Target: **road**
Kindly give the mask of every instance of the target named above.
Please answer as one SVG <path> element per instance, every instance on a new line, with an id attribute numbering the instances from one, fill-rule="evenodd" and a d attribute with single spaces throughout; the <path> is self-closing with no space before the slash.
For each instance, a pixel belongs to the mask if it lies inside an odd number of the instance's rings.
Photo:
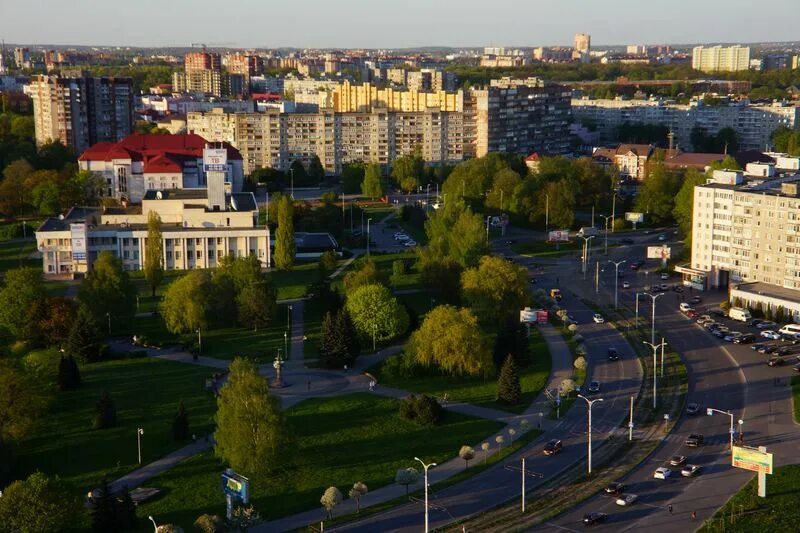
<path id="1" fill-rule="evenodd" d="M 557 531 L 582 529 L 581 521 L 585 513 L 595 511 L 607 513 L 610 520 L 604 525 L 597 525 L 594 529 L 612 531 L 667 531 L 696 529 L 754 474 L 731 467 L 728 449 L 730 418 L 723 414 L 705 415 L 705 407 L 733 412 L 735 421 L 743 418 L 746 443 L 751 446 L 766 445 L 776 456 L 776 464 L 790 463 L 796 451 L 797 428 L 792 421 L 789 389 L 785 385 L 791 367 L 771 368 L 765 364 L 766 356 L 755 352 L 745 345 L 740 346 L 719 341 L 678 311 L 681 294 L 668 292 L 656 302 L 656 324 L 671 347 L 682 354 L 689 374 L 688 402 L 697 402 L 703 407 L 699 416 L 684 415 L 651 457 L 622 480 L 627 485 L 626 492 L 638 494 L 641 500 L 629 508 L 619 507 L 611 497 L 599 494 L 537 530 Z M 674 454 L 686 455 L 688 463 L 701 465 L 703 469 L 697 478 L 684 478 L 679 475 L 665 481 L 653 479 L 653 472 Z M 635 245 L 611 250 L 609 258 L 616 261 L 643 257 L 645 244 L 653 244 L 654 237 L 638 237 Z M 636 292 L 656 276 L 630 272 L 625 278 L 633 285 L 620 293 L 620 302 L 633 307 Z M 613 267 L 603 272 L 601 290 L 608 302 L 613 301 Z M 683 442 L 690 432 L 705 435 L 706 445 L 701 448 L 687 448 Z M 726 295 L 717 293 L 703 294 L 705 306 L 716 306 Z M 649 316 L 650 297 L 640 301 L 641 316 Z M 783 377 L 783 385 L 776 387 L 774 377 Z M 585 292 L 594 294 L 594 286 L 582 286 Z M 557 263 L 562 270 L 569 260 L 565 259 Z M 678 283 L 676 277 L 667 284 Z M 698 516 L 692 519 L 693 510 Z"/>

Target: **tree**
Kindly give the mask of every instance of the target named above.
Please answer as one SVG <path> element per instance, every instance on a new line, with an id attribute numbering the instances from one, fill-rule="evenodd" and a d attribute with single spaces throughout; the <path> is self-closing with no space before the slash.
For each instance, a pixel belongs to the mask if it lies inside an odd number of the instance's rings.
<path id="1" fill-rule="evenodd" d="M 677 175 L 666 170 L 662 164 L 656 164 L 649 172 L 647 177 L 640 188 L 636 201 L 636 209 L 649 215 L 648 222 L 652 224 L 659 224 L 671 221 L 675 198 L 681 187 L 681 182 Z"/>
<path id="2" fill-rule="evenodd" d="M 267 382 L 259 373 L 255 365 L 249 360 L 237 357 L 231 364 L 228 380 L 221 390 L 218 400 L 218 410 L 215 416 L 217 427 L 215 434 L 215 454 L 227 462 L 237 471 L 249 476 L 262 477 L 267 474 L 279 464 L 285 464 L 290 454 L 290 439 L 287 426 L 277 400 L 269 394 Z"/>
<path id="3" fill-rule="evenodd" d="M 307 173 L 307 176 L 312 179 L 316 182 L 320 182 L 324 180 L 326 173 L 324 168 L 318 156 L 315 154 L 310 157 Z"/>
<path id="4" fill-rule="evenodd" d="M 418 471 L 412 467 L 404 469 L 400 469 L 396 472 L 395 481 L 398 485 L 404 486 L 406 490 L 406 496 L 408 496 L 409 490 L 409 486 L 415 484 L 419 481 L 420 476 Z"/>
<path id="5" fill-rule="evenodd" d="M 35 170 L 27 160 L 19 159 L 9 164 L 3 171 L 4 178 L 0 181 L 0 212 L 10 216 L 18 216 L 24 213 L 26 209 L 31 203 L 31 190 L 24 186 L 29 177 Z"/>
<path id="6" fill-rule="evenodd" d="M 64 349 L 67 356 L 71 357 L 79 361 L 90 363 L 100 360 L 101 356 L 101 350 L 99 342 L 99 332 L 96 323 L 88 310 L 81 306 L 76 314 L 75 319 L 69 332 Z"/>
<path id="7" fill-rule="evenodd" d="M 333 518 L 333 509 L 342 502 L 343 497 L 338 488 L 332 486 L 326 489 L 320 500 L 321 505 L 325 508 L 329 519 Z"/>
<path id="8" fill-rule="evenodd" d="M 360 344 L 358 336 L 349 314 L 344 308 L 335 313 L 329 312 L 324 317 L 321 330 L 322 337 L 319 349 L 320 358 L 326 368 L 341 368 L 345 365 L 350 365 L 360 353 Z"/>
<path id="9" fill-rule="evenodd" d="M 98 533 L 104 533 L 108 531 L 114 531 L 116 526 L 115 512 L 116 510 L 116 502 L 106 479 L 103 479 L 100 487 L 94 496 L 92 502 L 94 507 L 92 511 L 92 529 Z"/>
<path id="10" fill-rule="evenodd" d="M 107 320 L 109 315 L 117 319 L 134 316 L 137 290 L 124 270 L 121 259 L 109 252 L 105 251 L 100 253 L 80 287 L 78 293 L 78 301 L 87 307 L 92 313 L 96 322 L 103 323 Z"/>
<path id="11" fill-rule="evenodd" d="M 712 161 L 710 165 L 709 164 L 708 174 L 712 175 L 714 170 L 742 170 L 741 167 L 734 157 L 726 155 L 723 160 L 719 161 Z"/>
<path id="12" fill-rule="evenodd" d="M 385 190 L 383 184 L 383 180 L 380 165 L 376 163 L 370 163 L 366 168 L 361 186 L 361 191 L 364 196 L 373 199 L 382 198 L 385 194 Z"/>
<path id="13" fill-rule="evenodd" d="M 368 342 L 374 338 L 378 341 L 389 341 L 404 333 L 407 329 L 409 324 L 409 317 L 407 312 L 398 302 L 387 287 L 375 284 L 371 284 L 356 289 L 347 299 L 345 307 L 350 315 L 361 342 Z"/>
<path id="14" fill-rule="evenodd" d="M 278 270 L 287 271 L 292 270 L 295 258 L 295 247 L 293 217 L 294 207 L 291 199 L 287 197 L 281 197 L 278 209 L 278 225 L 276 233 L 274 253 L 274 259 L 275 265 Z"/>
<path id="15" fill-rule="evenodd" d="M 28 533 L 50 532 L 54 533 L 72 531 L 81 524 L 84 513 L 80 500 L 71 489 L 57 477 L 51 478 L 40 472 L 35 472 L 26 479 L 13 482 L 3 490 L 3 494 L 0 500 L 0 531 Z"/>
<path id="16" fill-rule="evenodd" d="M 430 396 L 423 394 L 416 395 L 412 394 L 402 399 L 399 408 L 399 412 L 402 417 L 423 426 L 433 426 L 439 423 L 443 415 L 444 410 L 437 400 Z"/>
<path id="17" fill-rule="evenodd" d="M 472 212 L 463 202 L 448 200 L 443 208 L 436 210 L 425 223 L 425 229 L 428 239 L 428 247 L 419 255 L 423 264 L 449 258 L 455 261 L 463 267 L 471 267 L 478 263 L 479 258 L 488 251 L 485 234 L 485 223 L 481 216 Z"/>
<path id="18" fill-rule="evenodd" d="M 386 281 L 385 276 L 371 259 L 366 259 L 357 270 L 352 270 L 345 275 L 343 282 L 346 294 L 350 294 L 359 288 L 368 285 L 376 284 L 385 285 Z"/>
<path id="19" fill-rule="evenodd" d="M 199 329 L 206 329 L 208 322 L 208 316 L 210 305 L 211 290 L 210 277 L 206 271 L 193 270 L 173 282 L 165 292 L 160 307 L 160 311 L 168 331 L 175 334 L 186 333 L 192 333 Z"/>
<path id="20" fill-rule="evenodd" d="M 70 176 L 65 182 L 61 188 L 61 199 L 62 205 L 66 207 L 77 206 L 85 206 L 98 205 L 100 198 L 103 196 L 104 180 L 101 175 L 87 170 L 80 170 Z"/>
<path id="21" fill-rule="evenodd" d="M 486 200 L 486 206 L 501 211 L 509 209 L 513 196 L 514 191 L 522 182 L 520 175 L 510 168 L 506 168 L 497 172 L 493 180 L 492 186 L 487 195 Z"/>
<path id="22" fill-rule="evenodd" d="M 45 296 L 37 299 L 28 307 L 20 335 L 33 346 L 55 346 L 63 345 L 69 335 L 77 313 L 77 308 L 73 300 L 62 296 L 54 297 Z"/>
<path id="23" fill-rule="evenodd" d="M 449 376 L 491 376 L 494 372 L 491 354 L 487 342 L 479 328 L 477 319 L 469 309 L 459 309 L 444 304 L 435 308 L 428 313 L 419 329 L 413 333 L 407 345 L 404 360 L 407 364 L 418 365 L 425 369 L 441 372 Z"/>
<path id="24" fill-rule="evenodd" d="M 67 357 L 62 355 L 59 361 L 58 374 L 58 383 L 60 391 L 72 390 L 77 389 L 81 384 L 80 372 L 77 364 L 72 354 Z"/>
<path id="25" fill-rule="evenodd" d="M 127 486 L 124 486 L 121 495 L 115 501 L 116 506 L 115 513 L 115 531 L 126 531 L 135 530 L 138 525 L 138 518 L 136 512 L 136 505 L 133 501 Z"/>
<path id="26" fill-rule="evenodd" d="M 495 441 L 498 445 L 500 450 L 501 448 L 502 450 L 502 445 L 505 441 L 505 438 L 501 435 L 499 435 L 495 437 Z"/>
<path id="27" fill-rule="evenodd" d="M 424 172 L 424 162 L 418 149 L 412 154 L 405 155 L 395 159 L 391 169 L 391 176 L 401 189 L 407 192 L 411 192 L 416 191 L 420 183 L 420 179 Z"/>
<path id="28" fill-rule="evenodd" d="M 506 359 L 501 370 L 498 382 L 497 400 L 508 405 L 518 405 L 521 400 L 522 393 L 519 378 L 513 358 L 510 354 Z"/>
<path id="29" fill-rule="evenodd" d="M 509 169 L 520 175 L 527 174 L 527 169 L 521 158 L 515 155 L 499 153 L 491 153 L 483 157 L 467 160 L 456 165 L 443 184 L 442 191 L 447 194 L 447 202 L 457 199 L 466 202 L 477 208 L 481 205 L 486 191 L 492 189 L 495 178 L 501 171 Z"/>
<path id="30" fill-rule="evenodd" d="M 576 357 L 573 363 L 573 367 L 577 370 L 581 371 L 586 370 L 587 366 L 587 362 L 585 357 L 583 356 L 579 356 L 577 357 Z"/>
<path id="31" fill-rule="evenodd" d="M 437 302 L 455 305 L 461 304 L 461 289 L 460 280 L 463 268 L 457 261 L 451 258 L 435 259 L 431 258 L 429 254 L 421 251 L 419 265 L 420 279 L 425 288 L 434 296 Z"/>
<path id="32" fill-rule="evenodd" d="M 259 327 L 267 327 L 274 319 L 277 313 L 277 291 L 273 284 L 264 278 L 262 281 L 251 283 L 242 288 L 236 298 L 238 312 L 239 322 L 253 327 L 253 331 L 257 331 Z"/>
<path id="33" fill-rule="evenodd" d="M 461 283 L 464 299 L 469 305 L 482 324 L 495 326 L 498 330 L 507 316 L 516 314 L 530 302 L 528 286 L 527 269 L 504 259 L 492 256 L 485 256 L 480 259 L 479 267 L 465 270 L 461 276 Z"/>
<path id="34" fill-rule="evenodd" d="M 338 264 L 338 258 L 335 251 L 331 250 L 327 250 L 323 252 L 320 258 L 320 267 L 325 273 L 332 272 L 337 268 Z"/>
<path id="35" fill-rule="evenodd" d="M 34 375 L 25 372 L 20 363 L 15 360 L 6 358 L 0 360 L 0 441 L 7 443 L 21 440 L 28 436 L 46 410 L 50 399 L 42 390 Z"/>
<path id="36" fill-rule="evenodd" d="M 230 522 L 233 527 L 237 530 L 246 533 L 248 529 L 262 522 L 260 515 L 251 504 L 250 506 L 236 506 L 233 511 L 233 516 Z"/>
<path id="37" fill-rule="evenodd" d="M 93 423 L 93 429 L 107 429 L 117 425 L 117 414 L 115 405 L 113 399 L 108 391 L 103 391 L 96 406 L 96 414 Z"/>
<path id="38" fill-rule="evenodd" d="M 490 445 L 489 442 L 484 442 L 481 444 L 481 448 L 484 453 L 484 463 L 486 463 L 488 455 L 488 450 L 490 449 Z"/>
<path id="39" fill-rule="evenodd" d="M 188 414 L 186 411 L 183 400 L 180 400 L 177 413 L 172 422 L 172 428 L 173 438 L 177 441 L 184 441 L 188 439 L 190 435 Z"/>
<path id="40" fill-rule="evenodd" d="M 565 379 L 560 383 L 559 390 L 560 394 L 563 396 L 569 395 L 576 390 L 577 386 L 573 379 Z"/>
<path id="41" fill-rule="evenodd" d="M 200 533 L 225 533 L 225 521 L 218 515 L 203 514 L 196 519 L 194 523 L 194 529 Z"/>
<path id="42" fill-rule="evenodd" d="M 459 456 L 465 461 L 465 468 L 468 468 L 468 464 L 470 460 L 472 460 L 475 456 L 475 450 L 471 446 L 465 445 L 460 448 L 459 452 Z"/>
<path id="43" fill-rule="evenodd" d="M 360 481 L 356 481 L 350 490 L 348 494 L 349 498 L 356 500 L 357 509 L 357 513 L 360 513 L 360 498 L 367 494 L 368 490 L 367 485 Z"/>
<path id="44" fill-rule="evenodd" d="M 341 177 L 343 185 L 343 193 L 348 194 L 354 194 L 360 192 L 366 195 L 363 191 L 362 187 L 365 176 L 365 165 L 361 162 L 355 162 L 343 165 Z"/>
<path id="45" fill-rule="evenodd" d="M 28 309 L 39 299 L 44 297 L 45 293 L 41 270 L 34 268 L 21 268 L 7 271 L 5 275 L 5 284 L 0 292 L 0 325 L 4 326 L 14 335 L 20 335 L 24 327 Z"/>
<path id="46" fill-rule="evenodd" d="M 681 234 L 685 240 L 685 248 L 691 251 L 691 243 L 693 224 L 694 190 L 696 186 L 704 184 L 707 179 L 705 175 L 694 169 L 689 169 L 686 173 L 680 189 L 675 197 L 674 206 L 672 210 L 672 214 L 678 224 Z"/>
<path id="47" fill-rule="evenodd" d="M 164 275 L 163 250 L 163 239 L 160 216 L 155 211 L 151 211 L 148 216 L 147 229 L 147 235 L 145 247 L 144 269 L 144 276 L 150 285 L 152 298 L 155 298 L 157 288 L 160 284 Z"/>

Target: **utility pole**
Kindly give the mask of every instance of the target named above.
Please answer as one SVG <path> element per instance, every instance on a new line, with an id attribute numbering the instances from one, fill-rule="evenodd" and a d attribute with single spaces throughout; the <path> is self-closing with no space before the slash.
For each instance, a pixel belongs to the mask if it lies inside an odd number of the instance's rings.
<path id="1" fill-rule="evenodd" d="M 608 255 L 608 224 L 609 220 L 613 220 L 611 216 L 601 215 L 599 216 L 604 219 L 604 242 L 605 240 L 604 249 L 604 255 Z"/>
<path id="2" fill-rule="evenodd" d="M 592 471 L 592 408 L 595 403 L 604 401 L 603 397 L 592 400 L 590 400 L 582 395 L 580 394 L 576 397 L 581 398 L 587 402 L 588 412 L 588 475 L 590 478 Z"/>
<path id="3" fill-rule="evenodd" d="M 632 434 L 634 426 L 633 421 L 634 400 L 634 396 L 630 396 L 630 415 L 628 427 L 629 427 L 629 441 L 632 441 Z"/>
<path id="4" fill-rule="evenodd" d="M 610 263 L 614 264 L 615 268 L 615 294 L 614 303 L 615 311 L 618 307 L 618 292 L 619 266 L 626 262 L 626 260 L 624 260 L 617 262 L 609 260 Z M 638 304 L 638 297 L 637 302 Z"/>
<path id="5" fill-rule="evenodd" d="M 425 533 L 429 533 L 429 524 L 428 501 L 428 469 L 437 466 L 435 462 L 426 465 L 422 460 L 417 457 L 413 458 L 421 463 L 423 467 L 424 471 L 424 483 L 425 487 L 424 495 L 425 515 L 424 524 L 425 522 L 424 531 Z"/>
<path id="6" fill-rule="evenodd" d="M 657 355 L 659 348 L 662 348 L 665 343 L 663 342 L 658 345 L 653 344 L 643 340 L 643 343 L 651 347 L 653 351 L 653 409 L 655 409 L 657 405 L 657 374 L 656 370 L 657 364 Z"/>
<path id="7" fill-rule="evenodd" d="M 599 294 L 599 261 L 596 261 L 596 265 L 595 282 L 596 295 Z"/>

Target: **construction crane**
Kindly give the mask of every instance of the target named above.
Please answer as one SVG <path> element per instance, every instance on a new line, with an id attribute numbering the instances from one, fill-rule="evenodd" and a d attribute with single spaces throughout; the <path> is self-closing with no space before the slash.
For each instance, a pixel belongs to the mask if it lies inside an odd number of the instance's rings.
<path id="1" fill-rule="evenodd" d="M 193 48 L 200 47 L 205 51 L 209 46 L 213 47 L 224 46 L 231 46 L 235 44 L 236 43 L 228 42 L 222 42 L 220 43 L 191 43 L 191 47 Z"/>

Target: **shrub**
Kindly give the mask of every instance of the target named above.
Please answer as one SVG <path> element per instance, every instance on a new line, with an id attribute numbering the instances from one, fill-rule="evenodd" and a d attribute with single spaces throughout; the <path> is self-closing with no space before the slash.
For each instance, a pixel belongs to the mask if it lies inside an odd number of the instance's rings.
<path id="1" fill-rule="evenodd" d="M 578 344 L 576 348 L 575 349 L 575 353 L 578 355 L 584 356 L 588 353 L 587 348 L 585 344 Z"/>
<path id="2" fill-rule="evenodd" d="M 577 324 L 569 324 L 567 328 L 569 332 L 574 333 L 578 332 L 578 328 Z"/>
<path id="3" fill-rule="evenodd" d="M 574 380 L 570 379 L 566 379 L 561 382 L 559 389 L 561 395 L 565 396 L 570 394 L 576 390 L 576 384 Z"/>
<path id="4" fill-rule="evenodd" d="M 403 275 L 407 273 L 407 265 L 405 260 L 400 259 L 393 261 L 392 268 L 393 276 L 399 276 Z"/>
<path id="5" fill-rule="evenodd" d="M 573 341 L 579 343 L 583 342 L 584 338 L 581 334 L 575 334 L 572 338 Z"/>
<path id="6" fill-rule="evenodd" d="M 587 366 L 587 362 L 585 358 L 581 356 L 580 356 L 575 359 L 575 360 L 573 364 L 575 369 L 580 370 L 585 370 Z"/>
<path id="7" fill-rule="evenodd" d="M 443 409 L 439 403 L 432 397 L 423 394 L 421 395 L 412 395 L 400 401 L 400 412 L 401 416 L 418 424 L 426 426 L 436 425 L 440 420 L 443 413 Z"/>

